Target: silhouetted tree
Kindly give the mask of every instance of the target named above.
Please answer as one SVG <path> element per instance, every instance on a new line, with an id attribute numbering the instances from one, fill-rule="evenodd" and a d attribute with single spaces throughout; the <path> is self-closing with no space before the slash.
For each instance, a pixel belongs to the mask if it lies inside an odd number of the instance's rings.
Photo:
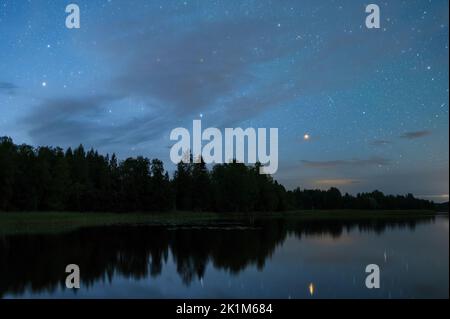
<path id="1" fill-rule="evenodd" d="M 344 197 L 336 187 L 325 190 L 302 190 L 298 188 L 288 191 L 270 176 L 259 174 L 261 163 L 250 166 L 236 162 L 215 165 L 210 172 L 202 158 L 198 163 L 193 163 L 191 154 L 189 163 L 179 162 L 172 181 L 164 168 L 163 162 L 157 159 L 150 160 L 141 156 L 119 162 L 115 154 L 103 156 L 93 149 L 86 152 L 82 144 L 74 149 L 69 148 L 64 152 L 62 148 L 42 147 L 35 148 L 27 145 L 15 145 L 11 139 L 3 136 L 0 140 L 0 211 L 103 211 L 132 212 L 165 211 L 173 209 L 188 211 L 242 212 L 261 211 L 276 211 L 314 209 L 434 209 L 434 203 L 414 198 L 412 194 L 402 195 L 385 195 L 377 190 L 370 193 L 360 193 L 354 196 L 345 193 Z"/>
<path id="2" fill-rule="evenodd" d="M 192 169 L 192 206 L 193 210 L 198 211 L 207 211 L 211 209 L 211 196 L 209 191 L 211 188 L 210 176 L 203 158 L 200 158 L 200 163 L 194 163 Z"/>

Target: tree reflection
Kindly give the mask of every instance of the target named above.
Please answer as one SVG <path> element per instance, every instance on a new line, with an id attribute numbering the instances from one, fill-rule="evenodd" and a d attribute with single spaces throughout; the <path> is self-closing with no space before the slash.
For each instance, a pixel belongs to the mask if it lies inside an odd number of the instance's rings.
<path id="1" fill-rule="evenodd" d="M 337 238 L 345 232 L 356 229 L 362 232 L 370 232 L 381 233 L 390 228 L 407 228 L 414 229 L 418 223 L 426 223 L 434 221 L 433 216 L 418 219 L 407 218 L 336 220 L 331 219 L 319 220 L 292 220 L 280 218 L 258 219 L 239 224 L 207 225 L 167 227 L 163 226 L 118 226 L 87 228 L 68 233 L 47 235 L 17 235 L 0 237 L 0 298 L 7 293 L 20 294 L 28 290 L 35 292 L 53 291 L 59 286 L 64 287 L 66 275 L 64 271 L 67 264 L 75 263 L 80 266 L 82 286 L 88 288 L 98 281 L 111 282 L 117 274 L 132 279 L 140 279 L 159 276 L 170 255 L 173 256 L 177 272 L 185 284 L 189 285 L 195 279 L 203 277 L 208 263 L 214 267 L 228 272 L 233 276 L 253 264 L 259 269 L 263 269 L 266 261 L 270 259 L 276 248 L 283 243 L 288 236 L 295 236 L 300 239 L 306 236 L 325 235 Z"/>

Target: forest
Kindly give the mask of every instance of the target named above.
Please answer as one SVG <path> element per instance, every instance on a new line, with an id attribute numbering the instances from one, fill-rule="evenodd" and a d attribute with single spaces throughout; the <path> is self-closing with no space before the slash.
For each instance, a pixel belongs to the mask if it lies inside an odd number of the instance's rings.
<path id="1" fill-rule="evenodd" d="M 218 164 L 209 169 L 204 162 L 198 163 L 179 163 L 172 177 L 165 169 L 162 160 L 141 157 L 129 158 L 119 161 L 115 155 L 102 155 L 93 149 L 86 151 L 82 145 L 64 150 L 58 147 L 35 147 L 23 144 L 15 145 L 10 137 L 0 137 L 0 211 L 69 211 L 92 212 L 151 212 L 174 211 L 247 212 L 268 212 L 294 210 L 345 209 L 397 210 L 420 209 L 434 209 L 434 202 L 415 198 L 412 194 L 402 195 L 386 195 L 379 191 L 354 195 L 342 194 L 338 189 L 333 187 L 328 190 L 286 189 L 269 175 L 259 175 L 260 164 L 249 166 L 237 162 Z"/>

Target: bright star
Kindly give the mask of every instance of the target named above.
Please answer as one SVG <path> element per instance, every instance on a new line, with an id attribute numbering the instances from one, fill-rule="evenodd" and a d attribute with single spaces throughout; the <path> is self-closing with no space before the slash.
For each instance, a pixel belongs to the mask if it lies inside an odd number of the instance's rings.
<path id="1" fill-rule="evenodd" d="M 309 292 L 311 296 L 314 295 L 315 287 L 313 283 L 310 283 L 308 287 Z"/>

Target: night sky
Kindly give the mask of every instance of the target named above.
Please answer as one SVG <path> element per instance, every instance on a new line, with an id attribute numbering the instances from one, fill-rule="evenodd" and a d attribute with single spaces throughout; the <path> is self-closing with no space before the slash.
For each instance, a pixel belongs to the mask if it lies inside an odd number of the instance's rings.
<path id="1" fill-rule="evenodd" d="M 0 136 L 10 136 L 18 143 L 67 147 L 82 143 L 106 153 L 116 152 L 120 158 L 141 155 L 163 159 L 168 170 L 174 170 L 169 158 L 170 131 L 179 126 L 191 128 L 193 119 L 201 118 L 203 127 L 279 127 L 279 171 L 274 177 L 287 187 L 326 188 L 333 186 L 352 193 L 377 189 L 387 193 L 412 193 L 417 196 L 438 201 L 448 200 L 449 184 L 449 127 L 448 0 L 371 1 L 381 7 L 381 29 L 366 29 L 365 1 L 298 1 L 233 0 L 173 1 L 92 0 L 74 1 L 81 9 L 81 29 L 67 29 L 65 7 L 72 1 L 54 0 L 0 0 Z"/>

